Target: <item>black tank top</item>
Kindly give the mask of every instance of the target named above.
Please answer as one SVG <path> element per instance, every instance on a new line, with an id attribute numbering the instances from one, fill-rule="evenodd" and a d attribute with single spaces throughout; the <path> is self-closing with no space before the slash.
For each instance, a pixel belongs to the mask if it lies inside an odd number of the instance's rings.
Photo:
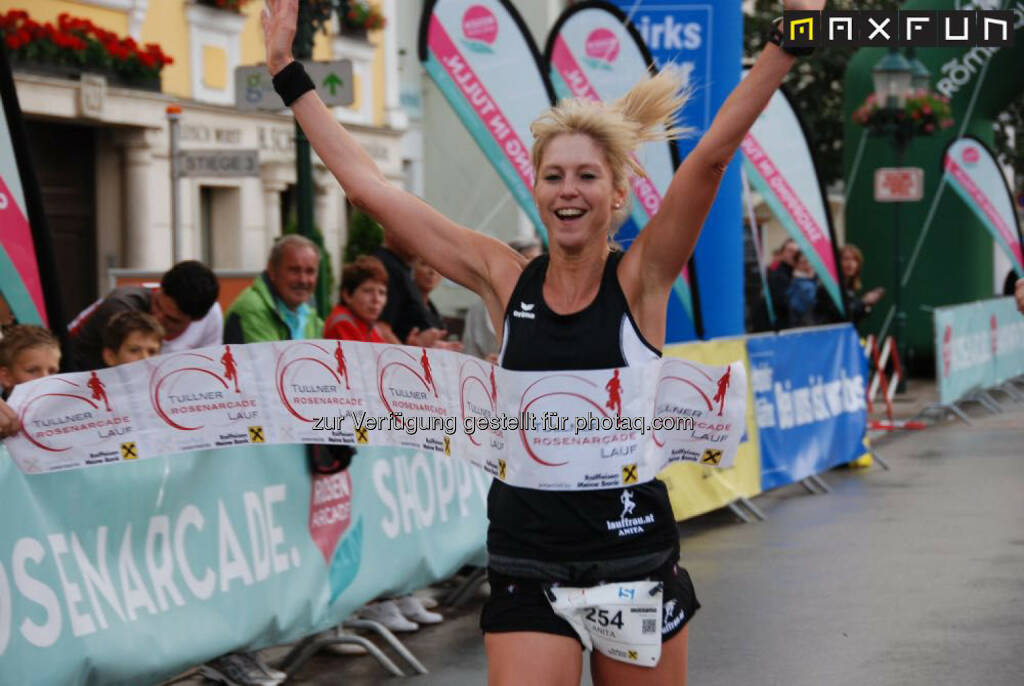
<path id="1" fill-rule="evenodd" d="M 488 497 L 488 549 L 494 568 L 496 558 L 512 564 L 516 560 L 548 561 L 561 563 L 649 557 L 653 554 L 678 550 L 678 535 L 665 484 L 657 480 L 626 488 L 575 492 L 538 490 L 511 486 L 494 479 Z M 597 296 L 585 309 L 563 316 L 547 308 L 542 293 L 549 257 L 540 256 L 528 264 L 517 283 L 506 310 L 500 365 L 506 369 L 528 371 L 605 369 L 645 363 L 659 358 L 661 354 L 640 335 L 616 275 L 621 253 L 612 252 L 606 262 Z"/>

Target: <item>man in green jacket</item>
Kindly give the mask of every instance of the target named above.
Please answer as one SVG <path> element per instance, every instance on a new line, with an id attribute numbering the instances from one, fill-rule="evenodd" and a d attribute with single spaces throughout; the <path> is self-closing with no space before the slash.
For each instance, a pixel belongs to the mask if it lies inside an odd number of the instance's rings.
<path id="1" fill-rule="evenodd" d="M 224 344 L 272 341 L 314 339 L 322 337 L 323 322 L 309 301 L 314 294 L 319 264 L 319 254 L 315 244 L 305 237 L 291 234 L 277 241 L 270 252 L 266 269 L 252 284 L 238 296 L 227 311 L 224 329 Z"/>

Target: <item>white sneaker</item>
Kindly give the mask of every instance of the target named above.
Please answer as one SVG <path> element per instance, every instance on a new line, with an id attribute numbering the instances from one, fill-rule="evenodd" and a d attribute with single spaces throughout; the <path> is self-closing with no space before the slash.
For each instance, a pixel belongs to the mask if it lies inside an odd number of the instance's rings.
<path id="1" fill-rule="evenodd" d="M 427 610 L 432 610 L 439 606 L 439 602 L 428 591 L 422 590 L 413 594 L 420 602 L 421 605 Z"/>
<path id="2" fill-rule="evenodd" d="M 418 624 L 405 618 L 399 610 L 395 602 L 389 600 L 368 604 L 358 612 L 362 618 L 378 622 L 393 632 L 412 632 L 420 629 Z"/>
<path id="3" fill-rule="evenodd" d="M 428 611 L 418 597 L 411 595 L 398 598 L 395 603 L 399 611 L 408 619 L 421 624 L 436 624 L 442 622 L 444 618 L 441 614 Z"/>
<path id="4" fill-rule="evenodd" d="M 237 653 L 222 656 L 210 661 L 200 667 L 200 674 L 211 680 L 223 683 L 229 686 L 276 686 L 281 683 L 282 679 L 272 678 L 261 669 L 257 661 L 245 653 Z"/>

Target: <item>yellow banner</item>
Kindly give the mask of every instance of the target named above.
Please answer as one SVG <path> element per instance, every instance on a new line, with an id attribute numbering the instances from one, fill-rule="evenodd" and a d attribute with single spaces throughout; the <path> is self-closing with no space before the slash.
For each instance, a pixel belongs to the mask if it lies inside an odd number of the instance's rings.
<path id="1" fill-rule="evenodd" d="M 750 385 L 748 383 L 746 407 L 746 441 L 740 443 L 733 467 L 726 469 L 719 469 L 691 463 L 672 464 L 657 476 L 666 483 L 676 519 L 680 521 L 717 509 L 741 497 L 753 497 L 761 492 L 761 468 L 758 431 L 754 411 L 754 402 Z M 665 347 L 665 357 L 683 358 L 703 364 L 724 364 L 741 359 L 749 379 L 750 368 L 745 341 L 738 338 L 729 340 L 683 344 Z"/>

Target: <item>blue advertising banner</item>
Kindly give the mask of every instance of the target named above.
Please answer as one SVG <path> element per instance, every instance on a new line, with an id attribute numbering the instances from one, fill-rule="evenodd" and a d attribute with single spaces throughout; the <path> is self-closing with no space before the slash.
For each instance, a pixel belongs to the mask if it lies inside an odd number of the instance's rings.
<path id="1" fill-rule="evenodd" d="M 710 125 L 715 114 L 740 79 L 742 54 L 742 14 L 740 2 L 684 2 L 668 0 L 613 0 L 640 33 L 658 67 L 675 62 L 687 77 L 693 95 L 681 114 L 681 124 L 696 128 L 696 136 L 675 142 L 683 160 Z M 709 214 L 695 251 L 697 291 L 705 339 L 742 334 L 746 331 L 743 316 L 743 231 L 739 164 L 730 165 L 722 181 L 717 198 Z"/>
<path id="2" fill-rule="evenodd" d="M 748 338 L 747 344 L 756 414 L 761 444 L 762 474 L 762 490 L 767 490 L 789 484 L 857 458 L 862 453 L 867 421 L 865 390 L 867 363 L 855 329 L 848 324 Z"/>
<path id="3" fill-rule="evenodd" d="M 347 472 L 313 478 L 307 470 L 304 447 L 291 445 L 207 451 L 85 470 L 27 476 L 20 471 L 0 445 L 0 501 L 5 505 L 0 524 L 0 684 L 154 683 L 229 651 L 285 643 L 338 624 L 360 606 L 383 593 L 402 593 L 450 576 L 467 562 L 482 563 L 486 526 L 485 502 L 489 479 L 464 460 L 395 448 L 361 448 Z"/>

